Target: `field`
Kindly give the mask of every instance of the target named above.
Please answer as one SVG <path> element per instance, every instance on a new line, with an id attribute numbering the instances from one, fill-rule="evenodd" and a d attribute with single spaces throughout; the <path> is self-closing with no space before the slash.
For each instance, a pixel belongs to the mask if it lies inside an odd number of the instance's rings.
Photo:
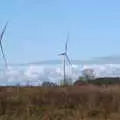
<path id="1" fill-rule="evenodd" d="M 82 86 L 77 86 L 53 88 L 32 87 L 0 87 L 0 120 L 114 120 L 120 120 L 120 86 L 118 85 L 113 85 L 106 87 L 98 87 L 91 85 L 86 85 Z"/>

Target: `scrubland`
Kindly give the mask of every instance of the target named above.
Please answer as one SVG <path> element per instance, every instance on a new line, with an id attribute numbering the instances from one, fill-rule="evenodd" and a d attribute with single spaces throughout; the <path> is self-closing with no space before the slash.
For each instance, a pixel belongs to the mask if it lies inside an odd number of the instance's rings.
<path id="1" fill-rule="evenodd" d="M 101 86 L 101 87 L 90 85 L 82 85 L 84 86 L 79 86 L 59 87 L 50 88 L 36 87 L 29 87 L 31 86 L 25 87 L 0 87 L 0 120 L 120 120 L 120 86 L 118 85 L 113 85 L 105 87 Z"/>

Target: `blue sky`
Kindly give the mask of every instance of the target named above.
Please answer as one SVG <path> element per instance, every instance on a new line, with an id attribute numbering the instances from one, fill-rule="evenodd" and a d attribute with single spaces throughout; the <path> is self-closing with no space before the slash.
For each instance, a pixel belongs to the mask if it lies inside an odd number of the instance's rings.
<path id="1" fill-rule="evenodd" d="M 8 19 L 10 21 L 5 35 L 3 41 L 4 50 L 7 57 L 9 63 L 17 63 L 32 62 L 44 60 L 60 59 L 57 55 L 63 50 L 65 40 L 66 40 L 68 30 L 70 34 L 69 50 L 69 54 L 72 59 L 88 59 L 94 57 L 99 57 L 113 55 L 120 55 L 120 0 L 0 0 L 0 29 Z"/>

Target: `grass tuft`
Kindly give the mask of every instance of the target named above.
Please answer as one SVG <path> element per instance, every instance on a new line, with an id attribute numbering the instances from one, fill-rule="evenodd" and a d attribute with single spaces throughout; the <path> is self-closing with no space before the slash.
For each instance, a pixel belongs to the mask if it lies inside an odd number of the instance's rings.
<path id="1" fill-rule="evenodd" d="M 97 87 L 92 85 L 85 85 L 87 86 L 82 86 L 78 87 L 78 86 L 52 88 L 34 87 L 0 87 L 0 120 L 51 120 L 102 120 L 119 120 L 120 118 L 120 86 L 118 85 L 113 85 L 106 87 Z"/>

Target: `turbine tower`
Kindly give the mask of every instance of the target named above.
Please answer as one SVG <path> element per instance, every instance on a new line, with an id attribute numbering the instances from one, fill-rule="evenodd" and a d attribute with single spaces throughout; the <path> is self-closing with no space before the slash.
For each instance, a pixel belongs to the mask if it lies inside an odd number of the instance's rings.
<path id="1" fill-rule="evenodd" d="M 2 54 L 3 59 L 5 66 L 6 69 L 7 67 L 7 60 L 5 56 L 2 44 L 3 37 L 6 30 L 6 28 L 8 24 L 8 21 L 3 28 L 0 34 L 0 47 Z"/>
<path id="2" fill-rule="evenodd" d="M 64 52 L 60 53 L 59 56 L 63 56 L 63 75 L 64 79 L 63 77 L 64 81 L 64 86 L 66 83 L 66 59 L 68 61 L 69 65 L 73 66 L 72 65 L 71 60 L 69 58 L 67 53 L 68 51 L 68 45 L 69 35 L 68 33 L 65 45 Z"/>

